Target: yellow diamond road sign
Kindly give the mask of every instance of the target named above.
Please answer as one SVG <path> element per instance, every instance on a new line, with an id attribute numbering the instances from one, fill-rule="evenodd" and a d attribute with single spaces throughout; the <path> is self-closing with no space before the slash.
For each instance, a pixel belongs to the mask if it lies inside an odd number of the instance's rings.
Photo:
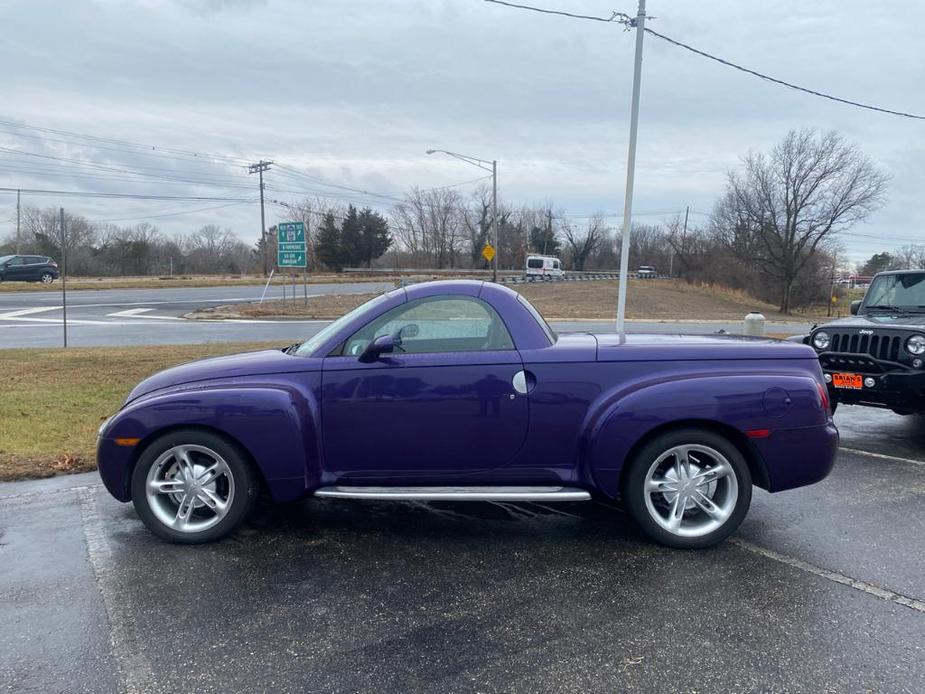
<path id="1" fill-rule="evenodd" d="M 482 255 L 485 260 L 489 262 L 495 257 L 496 253 L 495 249 L 490 243 L 486 243 L 482 251 Z"/>

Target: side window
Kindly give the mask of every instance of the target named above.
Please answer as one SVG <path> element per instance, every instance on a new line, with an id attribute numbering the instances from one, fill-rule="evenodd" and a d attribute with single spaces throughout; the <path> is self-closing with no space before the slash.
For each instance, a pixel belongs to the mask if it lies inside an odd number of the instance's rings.
<path id="1" fill-rule="evenodd" d="M 8 267 L 21 266 L 25 264 L 25 258 L 21 256 L 17 256 L 10 260 L 7 264 Z"/>
<path id="2" fill-rule="evenodd" d="M 437 353 L 448 352 L 514 350 L 513 341 L 506 327 L 494 309 L 485 302 L 471 297 L 451 296 L 436 296 L 407 303 L 395 308 L 369 323 L 345 341 L 341 355 L 359 356 L 372 340 L 385 334 L 401 337 L 401 345 L 396 348 L 396 353 Z"/>
<path id="3" fill-rule="evenodd" d="M 28 256 L 24 259 L 26 264 L 44 264 L 46 260 L 42 257 L 36 256 Z"/>

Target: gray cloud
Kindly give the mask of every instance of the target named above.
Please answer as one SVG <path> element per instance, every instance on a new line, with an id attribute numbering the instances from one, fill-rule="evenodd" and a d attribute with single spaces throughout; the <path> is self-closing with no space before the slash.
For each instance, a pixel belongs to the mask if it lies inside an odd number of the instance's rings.
<path id="1" fill-rule="evenodd" d="M 424 156 L 426 148 L 441 147 L 500 160 L 503 197 L 511 203 L 553 201 L 570 212 L 619 211 L 622 201 L 632 63 L 632 36 L 617 26 L 544 17 L 469 0 L 312 0 L 90 1 L 15 0 L 0 7 L 0 25 L 11 29 L 0 48 L 3 119 L 246 159 L 271 157 L 337 183 L 369 190 L 397 192 L 411 185 L 443 185 L 479 175 L 456 161 Z M 881 239 L 845 236 L 845 246 L 854 258 L 924 238 L 925 214 L 918 203 L 925 124 L 857 110 L 783 89 L 694 56 L 651 37 L 646 38 L 636 203 L 639 212 L 692 208 L 707 212 L 722 188 L 725 174 L 750 149 L 767 150 L 793 126 L 841 130 L 893 176 L 887 206 L 858 231 Z M 840 1 L 753 3 L 673 3 L 649 0 L 656 30 L 775 76 L 862 101 L 925 114 L 925 47 L 918 34 L 925 12 L 921 3 Z M 0 145 L 118 166 L 176 167 L 176 177 L 213 178 L 235 188 L 196 187 L 200 194 L 236 196 L 257 188 L 241 165 L 108 151 L 18 137 L 1 128 Z M 187 189 L 167 182 L 89 178 L 49 176 L 51 168 L 0 154 L 0 185 L 171 192 Z M 166 231 L 186 229 L 216 219 L 252 239 L 259 224 L 256 208 L 243 206 L 160 221 Z M 67 204 L 95 219 L 183 210 L 182 204 L 69 199 Z M 542 0 L 544 5 L 607 15 L 612 5 L 599 1 Z M 269 174 L 270 190 L 319 190 L 318 185 Z M 0 211 L 0 234 L 9 229 Z M 29 202 L 58 204 L 52 197 Z"/>

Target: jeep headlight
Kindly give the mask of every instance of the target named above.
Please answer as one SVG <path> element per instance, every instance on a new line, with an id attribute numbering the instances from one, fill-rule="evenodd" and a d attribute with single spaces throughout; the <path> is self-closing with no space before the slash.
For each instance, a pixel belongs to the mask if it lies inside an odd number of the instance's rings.
<path id="1" fill-rule="evenodd" d="M 819 350 L 825 350 L 831 345 L 831 339 L 829 334 L 824 331 L 818 331 L 813 337 L 812 342 L 814 347 Z M 925 340 L 923 340 L 923 348 L 925 348 Z"/>
<path id="2" fill-rule="evenodd" d="M 913 335 L 906 341 L 906 349 L 909 353 L 917 356 L 925 353 L 925 336 L 919 335 Z"/>

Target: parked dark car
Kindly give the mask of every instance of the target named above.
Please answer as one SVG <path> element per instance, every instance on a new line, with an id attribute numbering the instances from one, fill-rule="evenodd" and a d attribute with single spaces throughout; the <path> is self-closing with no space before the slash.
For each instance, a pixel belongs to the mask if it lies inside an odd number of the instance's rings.
<path id="1" fill-rule="evenodd" d="M 119 501 L 132 501 L 143 522 L 161 538 L 189 544 L 219 539 L 241 524 L 261 486 L 280 502 L 309 496 L 344 499 L 571 502 L 597 498 L 621 501 L 646 534 L 658 542 L 681 548 L 707 547 L 724 539 L 741 523 L 749 507 L 753 484 L 773 492 L 815 483 L 829 474 L 839 443 L 819 363 L 812 348 L 791 342 L 721 335 L 554 334 L 532 305 L 508 287 L 473 280 L 417 284 L 380 295 L 334 322 L 306 342 L 291 347 L 202 360 L 163 371 L 136 385 L 119 412 L 100 427 L 97 460 L 104 485 Z"/>
<path id="2" fill-rule="evenodd" d="M 853 316 L 817 326 L 802 341 L 814 347 L 818 354 L 834 407 L 840 403 L 888 408 L 900 414 L 925 413 L 925 270 L 879 272 L 874 278 L 863 299 L 852 303 L 851 310 Z"/>
<path id="3" fill-rule="evenodd" d="M 51 257 L 34 255 L 8 255 L 0 257 L 0 281 L 20 281 L 41 282 L 45 284 L 50 284 L 60 276 L 57 263 Z"/>

